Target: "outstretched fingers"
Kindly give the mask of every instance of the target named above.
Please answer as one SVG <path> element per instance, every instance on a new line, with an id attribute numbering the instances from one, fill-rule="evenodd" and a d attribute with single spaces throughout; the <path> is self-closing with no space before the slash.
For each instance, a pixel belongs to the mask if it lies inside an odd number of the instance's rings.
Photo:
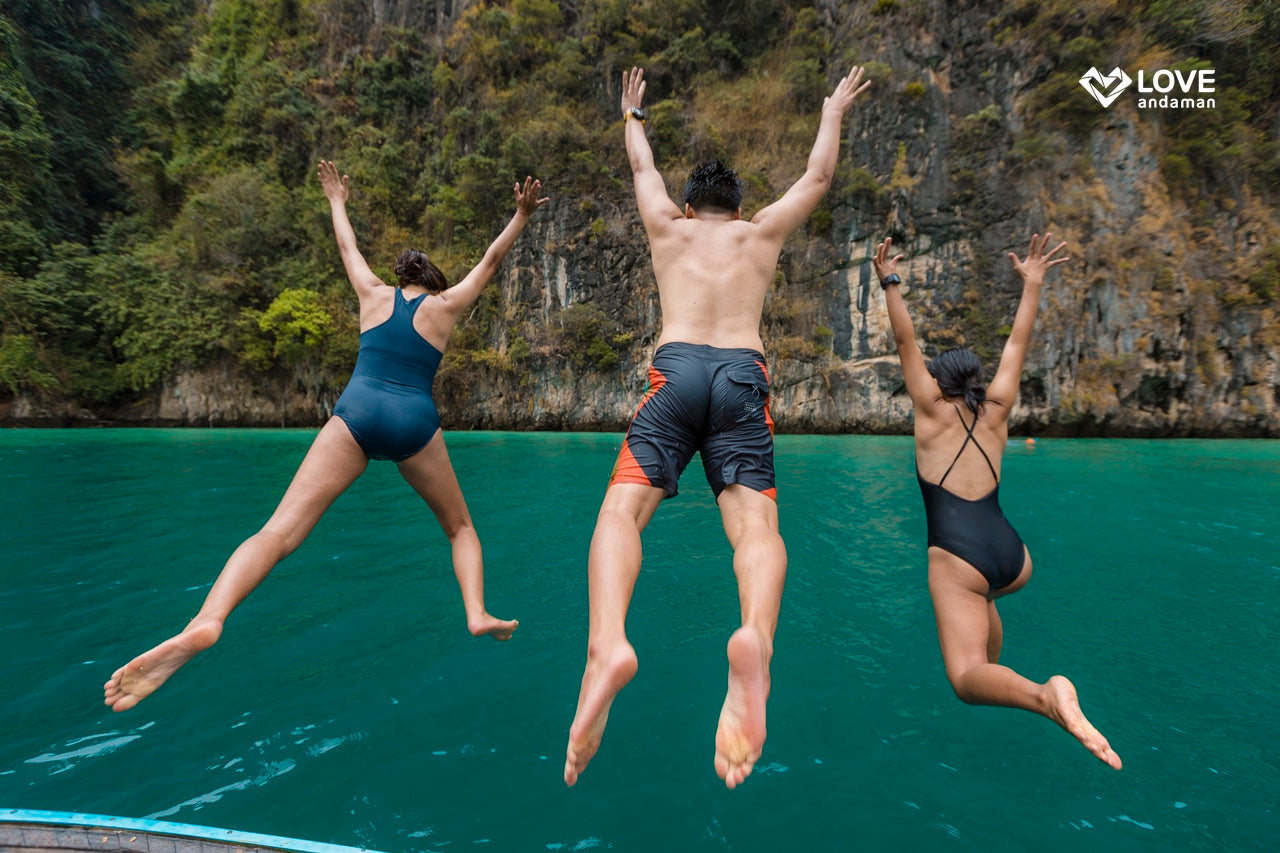
<path id="1" fill-rule="evenodd" d="M 334 162 L 321 159 L 318 165 L 318 176 L 326 196 L 344 201 L 349 191 L 348 182 L 350 177 L 344 174 L 339 177 L 339 173 Z"/>
<path id="2" fill-rule="evenodd" d="M 1029 261 L 1037 255 L 1038 251 L 1038 247 L 1039 233 L 1033 234 L 1027 256 L 1027 260 Z"/>
<path id="3" fill-rule="evenodd" d="M 858 85 L 865 73 L 865 65 L 859 67 L 855 67 L 854 72 L 850 73 L 851 81 L 851 85 L 853 88 L 851 99 L 855 98 L 864 91 L 871 85 L 871 81 L 867 80 Z"/>
<path id="4" fill-rule="evenodd" d="M 850 97 L 854 97 L 870 85 L 870 80 L 863 82 L 863 78 L 866 70 L 866 66 L 854 66 L 850 72 L 841 83 L 852 93 Z"/>
<path id="5" fill-rule="evenodd" d="M 1066 247 L 1067 241 L 1063 241 L 1043 256 L 1044 260 L 1048 261 L 1061 250 Z M 1047 234 L 1042 249 L 1047 245 L 1051 234 Z M 1054 260 L 1054 263 L 1059 263 L 1069 259 L 1065 258 L 1061 258 Z"/>
<path id="6" fill-rule="evenodd" d="M 870 85 L 870 81 L 863 82 L 859 85 L 865 73 L 865 66 L 854 66 L 852 70 L 844 77 L 838 83 L 827 101 L 832 102 L 842 110 L 847 109 L 852 103 L 854 99 Z"/>
<path id="7" fill-rule="evenodd" d="M 1056 266 L 1067 262 L 1072 259 L 1068 256 L 1053 258 L 1054 253 L 1055 254 L 1066 246 L 1065 240 L 1057 246 L 1049 253 L 1043 256 L 1041 260 L 1046 270 L 1050 269 Z"/>
<path id="8" fill-rule="evenodd" d="M 1061 242 L 1051 250 L 1045 253 L 1045 250 L 1052 238 L 1052 232 L 1047 232 L 1041 240 L 1037 249 L 1028 259 L 1033 259 L 1040 263 L 1046 270 L 1062 263 L 1069 261 L 1069 257 L 1053 258 L 1056 254 L 1066 247 L 1067 241 Z M 1033 237 L 1033 246 L 1035 241 Z"/>
<path id="9" fill-rule="evenodd" d="M 887 260 L 888 254 L 892 247 L 892 241 L 891 237 L 887 237 L 877 246 L 877 258 L 878 262 L 884 264 Z"/>
<path id="10" fill-rule="evenodd" d="M 1021 259 L 1013 252 L 1007 253 L 1016 271 L 1023 276 L 1041 274 L 1056 266 L 1069 261 L 1069 257 L 1054 257 L 1067 246 L 1067 241 L 1061 241 L 1053 249 L 1045 252 L 1052 238 L 1052 232 L 1048 232 L 1042 237 L 1037 233 L 1032 236 L 1026 259 Z"/>
<path id="11" fill-rule="evenodd" d="M 623 110 L 641 106 L 646 84 L 644 77 L 644 69 L 639 67 L 632 67 L 630 71 L 624 70 L 622 74 L 623 98 Z"/>
<path id="12" fill-rule="evenodd" d="M 518 210 L 530 216 L 539 206 L 549 201 L 549 197 L 539 197 L 542 185 L 540 180 L 527 175 L 522 186 L 519 181 L 514 184 L 513 188 Z"/>
<path id="13" fill-rule="evenodd" d="M 895 269 L 898 262 L 903 258 L 905 254 L 899 253 L 890 258 L 889 254 L 892 248 L 892 242 L 891 237 L 887 237 L 878 244 L 872 259 L 878 275 L 882 278 Z"/>

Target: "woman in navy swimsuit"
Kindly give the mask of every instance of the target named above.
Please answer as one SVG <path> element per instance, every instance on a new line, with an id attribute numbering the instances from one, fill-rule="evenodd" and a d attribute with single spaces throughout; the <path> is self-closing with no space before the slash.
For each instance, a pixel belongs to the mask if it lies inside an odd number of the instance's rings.
<path id="1" fill-rule="evenodd" d="M 452 288 L 422 252 L 405 251 L 394 265 L 400 287 L 388 287 L 372 272 L 358 249 L 346 211 L 348 176 L 340 176 L 332 162 L 320 161 L 318 174 L 331 208 L 334 229 L 344 266 L 359 299 L 361 339 L 355 371 L 332 416 L 317 436 L 275 512 L 260 531 L 240 545 L 231 556 L 195 617 L 182 632 L 119 668 L 105 686 L 105 703 L 117 711 L 126 710 L 151 693 L 193 656 L 216 642 L 228 615 L 280 561 L 298 547 L 333 501 L 364 471 L 370 458 L 394 460 L 404 477 L 429 506 L 451 542 L 453 563 L 471 633 L 508 640 L 518 622 L 496 619 L 484 609 L 482 551 L 440 433 L 440 422 L 431 394 L 433 378 L 453 328 L 463 312 L 474 303 L 539 205 L 540 182 L 529 178 L 514 187 L 517 212 L 472 271 Z"/>
<path id="2" fill-rule="evenodd" d="M 917 478 L 925 504 L 928 533 L 928 580 L 946 673 L 958 697 L 967 703 L 1016 707 L 1038 712 L 1061 725 L 1102 761 L 1119 770 L 1122 761 L 1081 712 L 1074 686 L 1060 674 L 1039 685 L 998 663 L 1003 636 L 995 599 L 1020 589 L 1031 576 L 1032 563 L 1024 544 L 999 507 L 998 494 L 1001 461 L 1008 436 L 1008 419 L 1017 396 L 1026 350 L 1036 317 L 1044 273 L 1069 259 L 1055 256 L 1066 244 L 1062 243 L 1046 253 L 1050 235 L 1034 235 L 1025 261 L 1010 253 L 1014 269 L 1023 278 L 1023 294 L 997 370 L 989 386 L 983 384 L 981 363 L 973 352 L 963 349 L 946 351 L 927 364 L 915 340 L 913 326 L 898 285 L 897 264 L 902 255 L 890 257 L 891 240 L 880 242 L 872 261 L 883 288 L 908 393 L 913 403 Z"/>

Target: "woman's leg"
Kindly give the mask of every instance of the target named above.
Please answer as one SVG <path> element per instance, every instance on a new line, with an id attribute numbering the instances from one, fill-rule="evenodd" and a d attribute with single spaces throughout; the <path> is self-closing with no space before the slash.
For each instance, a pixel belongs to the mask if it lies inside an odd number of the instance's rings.
<path id="1" fill-rule="evenodd" d="M 988 628 L 987 651 L 987 663 L 998 664 L 1003 641 L 1003 633 L 1002 622 L 994 601 L 988 601 Z"/>
<path id="2" fill-rule="evenodd" d="M 367 459 L 340 418 L 331 418 L 315 439 L 274 513 L 261 530 L 242 543 L 231 555 L 205 599 L 200 610 L 183 631 L 120 668 L 104 686 L 104 702 L 116 711 L 127 710 L 163 684 L 177 669 L 218 640 L 226 617 L 267 575 L 276 564 L 298 547 L 333 501 L 365 470 Z"/>
<path id="3" fill-rule="evenodd" d="M 1121 761 L 1106 740 L 1087 720 L 1080 709 L 1074 686 L 1063 676 L 1055 675 L 1042 685 L 1030 681 L 1009 668 L 994 662 L 999 654 L 1001 638 L 993 637 L 993 630 L 1002 631 L 993 603 L 988 598 L 988 582 L 975 568 L 951 554 L 935 547 L 929 549 L 929 587 L 934 606 L 940 644 L 947 676 L 958 697 L 965 703 L 1014 707 L 1034 711 L 1054 721 L 1074 736 L 1099 759 L 1116 769 L 1120 769 Z M 1016 584 L 1020 588 L 1030 571 L 1030 557 Z"/>
<path id="4" fill-rule="evenodd" d="M 410 458 L 399 463 L 399 469 L 403 477 L 427 503 L 451 543 L 453 567 L 464 603 L 469 631 L 476 637 L 487 633 L 499 640 L 508 640 L 518 625 L 517 621 L 501 620 L 490 615 L 485 609 L 483 563 L 481 546 L 447 453 L 442 431 L 438 430 L 426 447 Z"/>

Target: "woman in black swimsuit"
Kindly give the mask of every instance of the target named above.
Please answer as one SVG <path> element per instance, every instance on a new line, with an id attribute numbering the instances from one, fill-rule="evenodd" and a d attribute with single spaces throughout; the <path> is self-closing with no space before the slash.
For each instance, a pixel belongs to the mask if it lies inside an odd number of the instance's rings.
<path id="1" fill-rule="evenodd" d="M 1032 563 L 1024 544 L 999 507 L 998 494 L 1001 461 L 1008 436 L 1008 419 L 1017 396 L 1026 349 L 1034 325 L 1044 273 L 1069 259 L 1055 256 L 1066 244 L 1062 243 L 1046 253 L 1050 235 L 1034 235 L 1025 261 L 1010 253 L 1014 269 L 1024 280 L 1023 294 L 997 370 L 989 386 L 983 384 L 981 363 L 973 352 L 963 349 L 946 351 L 927 364 L 915 340 L 913 326 L 898 285 L 897 264 L 903 255 L 890 256 L 891 239 L 878 244 L 873 263 L 883 288 L 908 393 L 913 401 L 917 477 L 925 504 L 928 527 L 928 579 L 947 676 L 958 697 L 966 703 L 1015 707 L 1038 712 L 1062 726 L 1103 762 L 1118 770 L 1122 761 L 1081 712 L 1073 684 L 1059 674 L 1040 685 L 997 663 L 1002 644 L 1002 627 L 994 599 L 1018 590 L 1030 579 Z"/>

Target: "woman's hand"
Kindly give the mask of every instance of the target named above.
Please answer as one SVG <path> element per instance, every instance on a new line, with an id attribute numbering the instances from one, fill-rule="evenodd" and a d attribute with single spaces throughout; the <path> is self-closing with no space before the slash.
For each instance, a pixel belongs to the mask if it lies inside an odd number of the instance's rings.
<path id="1" fill-rule="evenodd" d="M 538 198 L 542 186 L 540 180 L 527 176 L 523 186 L 518 182 L 514 185 L 514 191 L 517 208 L 517 214 L 522 214 L 526 217 L 530 217 L 538 207 L 549 200 L 549 198 Z"/>
<path id="2" fill-rule="evenodd" d="M 882 281 L 888 276 L 897 272 L 897 262 L 905 256 L 898 254 L 890 259 L 889 254 L 892 245 L 891 238 L 886 237 L 884 241 L 878 244 L 872 260 L 877 277 Z"/>
<path id="3" fill-rule="evenodd" d="M 644 72 L 642 68 L 633 67 L 629 72 L 623 71 L 622 82 L 621 110 L 624 116 L 633 108 L 639 109 L 642 104 L 643 95 L 645 90 Z"/>
<path id="4" fill-rule="evenodd" d="M 318 174 L 325 195 L 331 204 L 345 204 L 348 198 L 349 192 L 348 184 L 349 176 L 344 174 L 340 177 L 337 169 L 333 161 L 319 160 Z"/>
<path id="5" fill-rule="evenodd" d="M 1046 254 L 1044 251 L 1052 235 L 1048 232 L 1041 241 L 1038 234 L 1032 236 L 1028 257 L 1024 260 L 1019 260 L 1016 253 L 1010 252 L 1008 256 L 1011 261 L 1016 272 L 1027 282 L 1042 283 L 1046 272 L 1053 267 L 1069 261 L 1070 257 L 1052 258 L 1068 244 L 1064 241 Z"/>

